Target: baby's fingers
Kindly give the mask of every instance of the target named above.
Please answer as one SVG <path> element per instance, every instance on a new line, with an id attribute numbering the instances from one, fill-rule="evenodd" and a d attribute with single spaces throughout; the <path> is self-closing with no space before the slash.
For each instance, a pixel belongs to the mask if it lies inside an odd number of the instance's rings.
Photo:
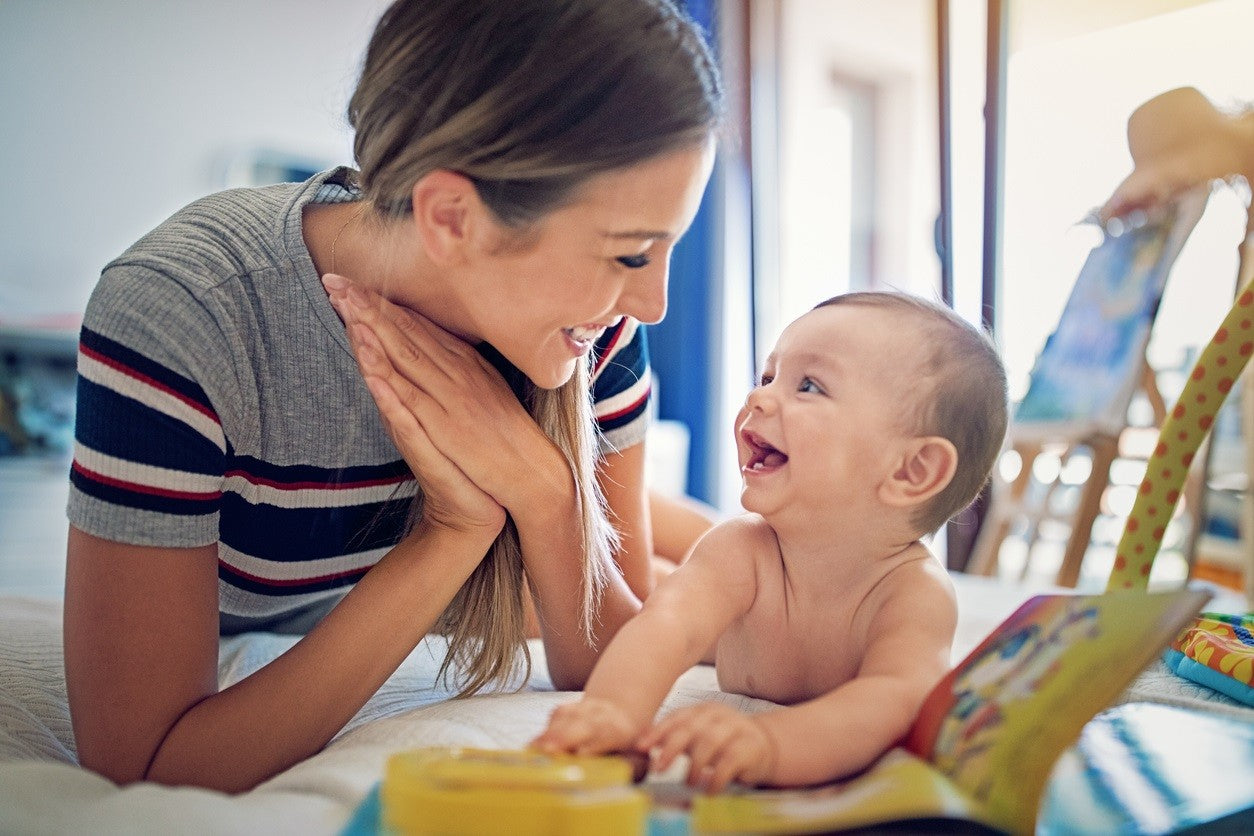
<path id="1" fill-rule="evenodd" d="M 750 741 L 742 737 L 737 737 L 727 743 L 710 764 L 704 768 L 704 790 L 712 794 L 721 792 L 733 781 L 738 780 L 749 785 L 757 782 L 752 775 L 760 769 L 760 752 Z"/>
<path id="2" fill-rule="evenodd" d="M 664 771 L 669 768 L 678 756 L 686 752 L 694 737 L 694 731 L 688 722 L 687 709 L 680 709 L 655 726 L 638 741 L 637 748 L 650 754 L 655 771 Z"/>

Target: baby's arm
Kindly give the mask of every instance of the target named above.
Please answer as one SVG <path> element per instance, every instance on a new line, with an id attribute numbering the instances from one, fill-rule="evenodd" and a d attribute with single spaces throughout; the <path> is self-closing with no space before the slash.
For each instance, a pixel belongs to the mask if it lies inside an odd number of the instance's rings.
<path id="1" fill-rule="evenodd" d="M 698 542 L 689 560 L 658 586 L 638 615 L 625 624 L 603 653 L 590 676 L 582 700 L 556 708 L 546 729 L 532 744 L 545 751 L 588 754 L 633 748 L 680 674 L 696 663 L 734 619 L 749 609 L 756 591 L 756 579 L 751 551 L 746 546 L 742 520 L 731 520 L 713 528 Z"/>
<path id="2" fill-rule="evenodd" d="M 797 705 L 748 716 L 715 702 L 675 711 L 641 739 L 641 748 L 657 748 L 654 768 L 665 770 L 679 753 L 686 752 L 689 758 L 688 784 L 718 793 L 731 781 L 752 785 L 798 786 L 832 781 L 864 769 L 906 734 L 930 689 L 947 671 L 957 615 L 952 587 L 939 564 L 931 564 L 900 579 L 878 604 L 868 626 L 869 639 L 856 677 L 823 696 Z"/>
<path id="3" fill-rule="evenodd" d="M 777 751 L 773 770 L 761 782 L 781 787 L 822 783 L 850 775 L 870 765 L 907 733 L 930 690 L 950 668 L 950 652 L 957 621 L 957 608 L 952 586 L 939 564 L 929 563 L 922 574 L 915 572 L 898 579 L 872 617 L 862 663 L 854 679 L 809 702 L 756 715 Z"/>

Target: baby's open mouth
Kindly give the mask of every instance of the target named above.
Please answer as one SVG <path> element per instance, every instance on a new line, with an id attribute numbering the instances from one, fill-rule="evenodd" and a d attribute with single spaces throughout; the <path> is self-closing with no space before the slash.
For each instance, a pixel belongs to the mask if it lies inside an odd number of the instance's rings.
<path id="1" fill-rule="evenodd" d="M 755 433 L 746 430 L 742 432 L 742 437 L 750 451 L 750 457 L 743 469 L 758 471 L 777 467 L 782 465 L 788 461 L 788 456 Z"/>

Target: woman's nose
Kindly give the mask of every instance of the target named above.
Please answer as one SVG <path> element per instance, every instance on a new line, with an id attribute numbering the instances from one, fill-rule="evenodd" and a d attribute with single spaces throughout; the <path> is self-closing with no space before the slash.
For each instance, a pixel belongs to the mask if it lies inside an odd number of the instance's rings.
<path id="1" fill-rule="evenodd" d="M 645 324 L 655 324 L 664 318 L 667 308 L 668 265 L 662 264 L 653 269 L 647 268 L 630 276 L 619 299 L 619 308 L 621 312 Z"/>

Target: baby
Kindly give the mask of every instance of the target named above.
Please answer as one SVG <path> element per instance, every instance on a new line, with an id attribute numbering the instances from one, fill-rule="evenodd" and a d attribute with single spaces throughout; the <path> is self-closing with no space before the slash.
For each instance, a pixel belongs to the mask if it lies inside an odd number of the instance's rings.
<path id="1" fill-rule="evenodd" d="M 641 613 L 621 628 L 595 667 L 581 700 L 558 708 L 533 745 L 546 752 L 596 753 L 631 750 L 652 752 L 654 768 L 665 771 L 681 752 L 689 756 L 688 784 L 716 793 L 733 781 L 748 785 L 795 786 L 828 782 L 864 769 L 908 731 L 927 693 L 948 669 L 957 616 L 954 590 L 943 566 L 922 541 L 969 503 L 984 485 L 1002 443 L 1007 421 L 1005 372 L 994 347 L 982 333 L 945 307 L 908 294 L 871 292 L 845 294 L 822 303 L 787 326 L 735 422 L 746 514 L 713 527 L 698 543 L 688 561 L 654 590 Z M 678 677 L 712 650 L 721 690 L 771 700 L 781 707 L 750 715 L 714 702 L 675 711 L 653 726 L 653 717 Z"/>

